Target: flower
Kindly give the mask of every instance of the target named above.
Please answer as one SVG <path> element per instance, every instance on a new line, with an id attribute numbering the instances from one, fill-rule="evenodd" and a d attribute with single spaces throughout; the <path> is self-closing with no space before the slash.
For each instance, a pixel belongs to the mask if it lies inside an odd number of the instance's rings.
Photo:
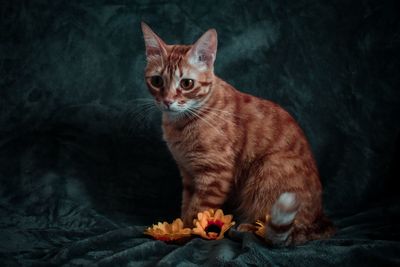
<path id="1" fill-rule="evenodd" d="M 215 210 L 211 209 L 206 211 L 198 213 L 197 217 L 194 221 L 195 228 L 192 229 L 192 233 L 200 236 L 206 239 L 214 239 L 219 240 L 223 238 L 224 234 L 229 228 L 235 224 L 235 222 L 232 222 L 232 215 L 225 215 L 221 209 Z"/>
<path id="2" fill-rule="evenodd" d="M 144 233 L 151 236 L 155 239 L 167 242 L 171 242 L 179 240 L 188 237 L 190 237 L 191 233 L 191 229 L 189 228 L 183 228 L 183 224 L 182 220 L 179 218 L 174 220 L 171 224 L 164 222 L 163 223 L 159 222 L 151 227 L 147 228 Z"/>
<path id="3" fill-rule="evenodd" d="M 265 219 L 265 222 L 258 220 L 257 219 L 256 224 L 255 222 L 257 230 L 254 233 L 259 236 L 263 238 L 263 239 L 265 238 L 266 228 L 267 227 L 265 227 L 269 220 L 270 215 L 267 215 Z"/>

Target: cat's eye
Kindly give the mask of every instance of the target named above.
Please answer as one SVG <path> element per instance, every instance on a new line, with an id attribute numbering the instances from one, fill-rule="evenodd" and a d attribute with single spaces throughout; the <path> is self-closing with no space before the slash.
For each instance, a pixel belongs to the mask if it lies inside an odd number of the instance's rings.
<path id="1" fill-rule="evenodd" d="M 158 75 L 154 76 L 153 76 L 150 78 L 150 82 L 153 87 L 157 88 L 161 88 L 163 85 L 164 84 L 163 81 L 162 77 Z"/>
<path id="2" fill-rule="evenodd" d="M 180 81 L 180 85 L 183 90 L 189 90 L 193 88 L 194 86 L 194 80 L 192 79 L 183 79 Z"/>

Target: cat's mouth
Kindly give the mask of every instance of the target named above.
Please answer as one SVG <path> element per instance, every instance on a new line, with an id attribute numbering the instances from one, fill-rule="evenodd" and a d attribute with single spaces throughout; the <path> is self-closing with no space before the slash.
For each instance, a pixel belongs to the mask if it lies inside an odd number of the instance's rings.
<path id="1" fill-rule="evenodd" d="M 162 112 L 171 115 L 177 115 L 182 114 L 186 112 L 187 112 L 187 108 L 183 107 L 172 107 L 174 106 L 167 107 L 161 106 L 160 109 Z"/>
<path id="2" fill-rule="evenodd" d="M 161 112 L 171 115 L 178 115 L 191 114 L 197 110 L 203 103 L 204 102 L 200 102 L 193 100 L 188 100 L 184 103 L 178 103 L 178 101 L 175 101 L 171 103 L 167 104 L 166 104 L 162 101 L 156 101 L 156 105 L 157 105 Z"/>

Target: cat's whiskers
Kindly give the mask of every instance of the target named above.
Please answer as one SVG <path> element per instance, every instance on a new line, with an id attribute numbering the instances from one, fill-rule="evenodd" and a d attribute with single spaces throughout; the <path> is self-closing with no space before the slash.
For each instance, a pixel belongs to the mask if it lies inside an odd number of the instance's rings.
<path id="1" fill-rule="evenodd" d="M 220 114 L 222 113 L 218 112 L 223 110 L 218 110 L 207 107 L 201 107 L 197 109 L 199 114 L 204 113 L 208 113 L 217 117 L 217 119 L 213 117 L 209 117 L 207 118 L 217 120 L 219 119 L 230 122 L 229 118 L 229 116 L 234 114 L 230 113 L 224 113 Z M 217 121 L 216 121 L 217 123 L 219 122 Z M 227 115 L 228 117 L 226 117 Z"/>
<path id="2" fill-rule="evenodd" d="M 214 124 L 220 124 L 220 120 L 225 121 L 223 122 L 228 122 L 228 123 L 230 122 L 228 118 L 224 117 L 224 115 L 211 110 L 207 110 L 207 113 L 211 115 L 211 116 L 206 117 L 208 118 L 208 119 L 213 121 L 214 122 L 216 123 Z M 234 121 L 233 123 L 235 123 Z"/>
<path id="3" fill-rule="evenodd" d="M 136 102 L 133 108 L 134 109 L 129 110 L 127 115 L 129 116 L 132 121 L 139 121 L 144 119 L 148 120 L 147 119 L 156 108 L 156 105 L 154 104 L 154 100 L 150 99 L 135 99 L 134 102 Z"/>
<path id="4" fill-rule="evenodd" d="M 126 109 L 122 115 L 124 118 L 122 122 L 123 123 L 122 127 L 126 128 L 126 134 L 127 136 L 131 136 L 135 134 L 136 130 L 150 125 L 151 120 L 148 119 L 153 112 L 152 113 L 153 109 L 154 108 L 149 105 L 145 106 L 141 105 L 133 107 L 132 109 L 132 105 L 127 111 Z"/>
<path id="5" fill-rule="evenodd" d="M 203 109 L 210 110 L 223 113 L 234 117 L 237 118 L 243 118 L 243 116 L 238 115 L 232 112 L 220 109 L 210 107 L 206 106 L 200 107 Z"/>
<path id="6" fill-rule="evenodd" d="M 216 118 L 217 116 L 217 120 L 222 120 L 229 123 L 233 123 L 237 125 L 240 125 L 234 120 L 230 120 L 229 117 L 231 115 L 224 113 L 222 114 L 214 110 L 210 109 L 206 109 L 204 110 L 211 114 L 215 116 Z"/>
<path id="7" fill-rule="evenodd" d="M 199 114 L 194 110 L 190 109 L 187 109 L 187 113 L 188 112 L 192 115 L 203 121 L 211 127 L 215 129 L 219 132 L 219 131 L 216 127 L 215 125 L 214 125 L 210 122 Z"/>
<path id="8" fill-rule="evenodd" d="M 198 114 L 197 110 L 190 108 L 188 108 L 187 111 L 194 116 L 203 121 L 218 132 L 219 134 L 223 135 L 225 134 L 212 123 L 217 123 L 210 118 L 205 119 L 207 118 L 200 115 L 202 114 Z"/>
<path id="9" fill-rule="evenodd" d="M 151 105 L 148 105 L 144 106 L 144 105 L 140 107 L 138 107 L 138 109 L 134 112 L 133 113 L 134 117 L 133 118 L 135 119 L 140 118 L 140 119 L 145 118 L 149 111 L 155 110 L 153 109 L 155 108 Z"/>
<path id="10" fill-rule="evenodd" d="M 153 103 L 154 105 L 154 99 L 150 98 L 136 98 L 130 101 L 134 103 L 136 104 L 147 103 Z"/>
<path id="11" fill-rule="evenodd" d="M 235 125 L 239 125 L 238 124 L 235 120 L 231 120 L 230 121 L 229 116 L 234 116 L 234 114 L 232 113 L 224 113 L 222 114 L 218 111 L 222 111 L 224 110 L 220 110 L 216 111 L 216 109 L 214 109 L 206 107 L 203 106 L 196 109 L 201 116 L 201 113 L 206 112 L 214 116 L 209 116 L 208 119 L 213 121 L 217 125 L 219 124 L 219 120 L 223 120 L 225 122 L 230 123 L 234 123 Z"/>

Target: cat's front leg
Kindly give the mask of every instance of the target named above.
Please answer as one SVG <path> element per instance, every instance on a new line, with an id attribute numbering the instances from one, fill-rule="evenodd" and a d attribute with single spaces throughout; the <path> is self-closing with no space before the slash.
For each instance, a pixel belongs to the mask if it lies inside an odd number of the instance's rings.
<path id="1" fill-rule="evenodd" d="M 192 196 L 194 191 L 194 187 L 193 180 L 189 174 L 181 168 L 180 172 L 182 177 L 182 184 L 183 190 L 182 195 L 181 214 L 181 218 L 185 218 L 185 214 L 186 214 L 191 201 Z"/>
<path id="2" fill-rule="evenodd" d="M 231 176 L 224 177 L 219 174 L 218 178 L 215 177 L 218 175 L 206 176 L 199 176 L 194 179 L 194 191 L 190 197 L 190 201 L 185 212 L 182 217 L 186 226 L 192 226 L 193 222 L 193 219 L 197 217 L 198 212 L 202 212 L 209 209 L 216 209 L 221 208 L 226 200 L 230 190 L 231 186 Z"/>

